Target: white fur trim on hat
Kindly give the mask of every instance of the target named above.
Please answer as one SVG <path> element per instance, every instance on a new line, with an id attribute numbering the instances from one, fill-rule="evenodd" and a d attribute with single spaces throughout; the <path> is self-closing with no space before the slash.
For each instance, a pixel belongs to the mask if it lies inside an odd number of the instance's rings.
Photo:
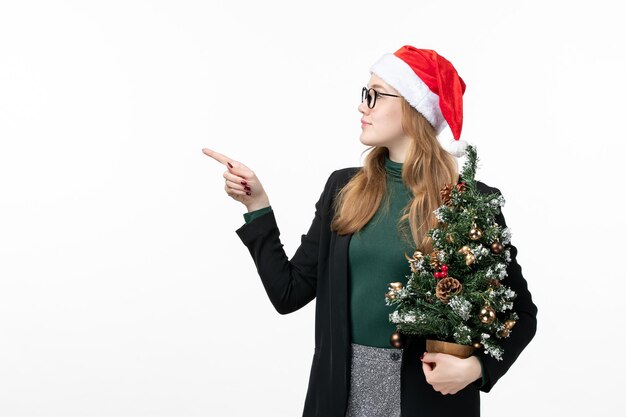
<path id="1" fill-rule="evenodd" d="M 395 89 L 419 112 L 428 120 L 439 135 L 447 125 L 447 124 L 441 112 L 439 104 L 439 96 L 432 92 L 429 88 L 417 75 L 407 63 L 393 54 L 385 54 L 370 68 L 370 72 L 375 74 Z"/>

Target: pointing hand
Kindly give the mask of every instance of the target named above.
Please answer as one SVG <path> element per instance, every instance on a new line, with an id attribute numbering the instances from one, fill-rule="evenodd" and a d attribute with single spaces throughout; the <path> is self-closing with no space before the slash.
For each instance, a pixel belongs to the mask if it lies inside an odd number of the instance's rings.
<path id="1" fill-rule="evenodd" d="M 208 148 L 203 148 L 201 152 L 222 164 L 227 168 L 223 175 L 225 179 L 225 191 L 229 196 L 245 205 L 249 212 L 270 206 L 269 199 L 260 182 L 253 171 L 244 164 Z"/>

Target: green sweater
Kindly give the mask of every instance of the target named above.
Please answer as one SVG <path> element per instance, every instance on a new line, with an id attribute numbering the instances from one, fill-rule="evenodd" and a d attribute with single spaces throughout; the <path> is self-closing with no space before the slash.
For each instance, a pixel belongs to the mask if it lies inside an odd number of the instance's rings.
<path id="1" fill-rule="evenodd" d="M 403 209 L 412 198 L 412 193 L 406 187 L 402 180 L 402 164 L 394 162 L 387 158 L 385 164 L 387 175 L 387 191 L 379 208 L 371 220 L 360 230 L 351 237 L 349 248 L 349 263 L 350 279 L 349 284 L 351 335 L 353 343 L 384 348 L 391 348 L 389 341 L 391 335 L 397 326 L 389 321 L 389 314 L 393 312 L 394 307 L 385 305 L 385 296 L 390 282 L 407 282 L 406 276 L 412 273 L 404 254 L 412 255 L 416 247 L 405 240 L 397 228 Z"/>

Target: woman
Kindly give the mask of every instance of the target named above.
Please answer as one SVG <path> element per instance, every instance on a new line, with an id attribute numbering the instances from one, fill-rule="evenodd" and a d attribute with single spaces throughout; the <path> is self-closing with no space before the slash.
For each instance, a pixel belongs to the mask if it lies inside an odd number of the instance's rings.
<path id="1" fill-rule="evenodd" d="M 505 359 L 498 361 L 480 352 L 464 360 L 447 354 L 424 352 L 424 338 L 410 337 L 402 349 L 390 348 L 389 337 L 395 328 L 387 319 L 391 310 L 382 299 L 388 283 L 408 274 L 405 254 L 419 250 L 428 254 L 433 245 L 425 233 L 437 223 L 432 211 L 441 205 L 440 189 L 459 180 L 458 167 L 453 155 L 460 156 L 464 149 L 460 137 L 462 122 L 462 96 L 466 86 L 450 62 L 433 51 L 404 46 L 393 54 L 385 54 L 372 68 L 368 86 L 363 89 L 359 111 L 362 115 L 361 143 L 372 147 L 363 167 L 341 169 L 331 173 L 316 207 L 315 216 L 311 226 L 291 260 L 287 259 L 279 238 L 279 231 L 267 195 L 255 174 L 244 165 L 209 149 L 202 151 L 227 166 L 225 190 L 227 194 L 247 207 L 246 224 L 236 231 L 251 253 L 269 298 L 280 314 L 291 313 L 316 298 L 315 350 L 303 415 L 331 417 L 398 416 L 476 416 L 480 414 L 479 389 L 487 393 L 513 363 L 535 334 L 537 311 L 516 259 L 517 249 L 510 245 L 511 260 L 506 284 L 518 294 L 514 308 L 519 316 L 515 329 L 503 345 Z M 440 144 L 437 136 L 448 125 L 454 137 L 452 144 Z M 479 182 L 478 188 L 485 193 L 500 192 Z M 500 215 L 497 222 L 505 227 L 504 217 Z"/>

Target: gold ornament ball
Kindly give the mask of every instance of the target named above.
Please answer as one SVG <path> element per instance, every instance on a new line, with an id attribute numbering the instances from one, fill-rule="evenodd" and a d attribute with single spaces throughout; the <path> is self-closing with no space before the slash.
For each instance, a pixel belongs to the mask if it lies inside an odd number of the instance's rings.
<path id="1" fill-rule="evenodd" d="M 516 321 L 514 320 L 508 320 L 506 321 L 505 321 L 504 325 L 506 329 L 511 330 L 514 326 L 516 323 Z"/>
<path id="2" fill-rule="evenodd" d="M 388 285 L 390 286 L 392 290 L 398 291 L 402 289 L 403 287 L 403 283 L 401 282 L 393 282 Z"/>
<path id="3" fill-rule="evenodd" d="M 390 342 L 391 346 L 397 349 L 401 349 L 404 347 L 405 343 L 405 338 L 403 334 L 397 331 L 393 332 L 390 337 Z"/>
<path id="4" fill-rule="evenodd" d="M 464 246 L 457 251 L 460 253 L 466 255 L 471 253 L 471 250 L 469 246 Z"/>
<path id="5" fill-rule="evenodd" d="M 474 344 L 473 342 L 473 347 L 477 349 L 478 349 L 482 348 L 482 344 L 479 342 L 475 342 Z"/>
<path id="6" fill-rule="evenodd" d="M 395 294 L 391 291 L 389 291 L 389 292 L 385 294 L 385 297 L 390 300 L 396 299 L 395 298 Z"/>
<path id="7" fill-rule="evenodd" d="M 479 228 L 475 227 L 470 230 L 469 235 L 470 239 L 475 241 L 480 239 L 482 236 L 482 232 Z"/>
<path id="8" fill-rule="evenodd" d="M 491 249 L 493 253 L 498 254 L 502 252 L 503 250 L 503 245 L 499 242 L 495 242 L 491 245 Z"/>
<path id="9" fill-rule="evenodd" d="M 506 328 L 504 328 L 498 333 L 500 337 L 505 338 L 509 336 L 510 332 L 510 330 Z"/>
<path id="10" fill-rule="evenodd" d="M 496 317 L 496 313 L 495 312 L 490 306 L 486 305 L 480 310 L 479 314 L 479 318 L 482 324 L 490 324 L 494 321 Z"/>
<path id="11" fill-rule="evenodd" d="M 466 265 L 469 266 L 475 262 L 475 256 L 473 255 L 474 254 L 468 253 L 465 258 L 466 260 Z"/>

